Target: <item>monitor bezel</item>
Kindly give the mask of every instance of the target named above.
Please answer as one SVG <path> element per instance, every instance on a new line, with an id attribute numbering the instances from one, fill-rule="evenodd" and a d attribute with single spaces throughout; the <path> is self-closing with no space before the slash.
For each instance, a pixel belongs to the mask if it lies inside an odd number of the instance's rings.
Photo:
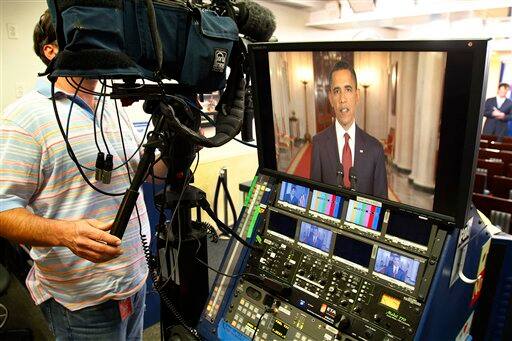
<path id="1" fill-rule="evenodd" d="M 307 179 L 277 171 L 275 153 L 275 139 L 273 125 L 273 115 L 271 99 L 267 92 L 270 87 L 268 53 L 286 51 L 363 51 L 402 52 L 408 51 L 421 52 L 434 51 L 447 52 L 447 68 L 456 66 L 455 71 L 461 70 L 463 63 L 471 63 L 469 72 L 450 74 L 446 73 L 444 85 L 439 147 L 438 166 L 436 173 L 433 209 L 429 210 L 365 194 L 361 195 L 398 208 L 419 213 L 439 220 L 448 225 L 453 224 L 459 228 L 463 228 L 470 208 L 471 197 L 482 121 L 482 107 L 485 93 L 488 63 L 488 40 L 453 40 L 417 41 L 367 41 L 321 42 L 267 43 L 249 44 L 249 54 L 252 76 L 254 112 L 258 149 L 259 169 L 261 173 L 298 182 L 302 182 L 308 185 L 346 195 L 351 192 L 332 185 L 323 184 Z M 450 96 L 456 97 L 458 93 L 447 95 L 447 89 L 458 88 L 451 83 L 466 82 L 461 76 L 469 79 L 467 109 L 457 115 L 450 115 L 450 108 L 454 106 L 455 100 L 447 101 Z M 462 113 L 466 125 L 459 124 Z"/>

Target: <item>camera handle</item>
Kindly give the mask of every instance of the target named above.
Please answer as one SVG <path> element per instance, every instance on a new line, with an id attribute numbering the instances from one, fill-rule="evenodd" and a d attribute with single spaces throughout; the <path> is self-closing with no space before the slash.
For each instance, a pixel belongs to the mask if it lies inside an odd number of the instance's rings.
<path id="1" fill-rule="evenodd" d="M 136 203 L 139 193 L 139 189 L 143 184 L 150 167 L 155 159 L 155 149 L 162 144 L 161 138 L 161 134 L 165 125 L 165 119 L 164 115 L 159 115 L 153 131 L 148 136 L 148 141 L 144 146 L 144 151 L 130 186 L 125 193 L 111 229 L 111 234 L 121 239 L 123 236 L 131 215 Z"/>

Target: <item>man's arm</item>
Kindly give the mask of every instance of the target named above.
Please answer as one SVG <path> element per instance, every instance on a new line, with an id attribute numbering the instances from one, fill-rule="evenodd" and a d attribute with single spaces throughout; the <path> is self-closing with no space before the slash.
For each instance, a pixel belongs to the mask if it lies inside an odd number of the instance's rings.
<path id="1" fill-rule="evenodd" d="M 484 104 L 484 116 L 488 117 L 489 118 L 494 118 L 493 113 L 493 112 L 496 108 L 495 107 L 491 102 L 492 102 L 492 98 L 490 98 L 486 100 Z"/>
<path id="2" fill-rule="evenodd" d="M 121 246 L 121 241 L 116 237 L 106 232 L 111 227 L 111 223 L 104 223 L 94 219 L 70 221 L 56 220 L 43 218 L 31 213 L 24 208 L 16 208 L 0 212 L 0 236 L 13 241 L 30 245 L 47 247 L 62 246 L 69 248 L 73 253 L 80 257 L 96 263 L 101 262 L 105 262 L 122 254 Z"/>
<path id="3" fill-rule="evenodd" d="M 508 100 L 506 100 L 506 103 L 504 103 L 503 107 L 505 107 L 503 111 L 504 111 L 504 117 L 503 119 L 504 121 L 508 121 L 512 120 L 512 101 Z M 508 103 L 510 105 L 506 106 L 504 106 Z"/>
<path id="4" fill-rule="evenodd" d="M 388 198 L 387 172 L 386 171 L 385 158 L 382 146 L 379 145 L 375 167 L 373 183 L 373 195 L 379 197 Z"/>
<path id="5" fill-rule="evenodd" d="M 317 139 L 316 140 L 314 136 L 313 138 L 312 147 L 312 155 L 310 169 L 310 179 L 316 181 L 321 182 L 322 180 L 322 176 L 320 152 Z"/>

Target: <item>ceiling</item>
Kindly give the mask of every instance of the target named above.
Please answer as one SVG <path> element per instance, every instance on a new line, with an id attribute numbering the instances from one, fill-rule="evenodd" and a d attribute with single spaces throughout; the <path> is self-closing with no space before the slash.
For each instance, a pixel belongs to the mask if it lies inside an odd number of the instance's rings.
<path id="1" fill-rule="evenodd" d="M 508 39 L 512 38 L 512 18 L 511 14 L 512 0 L 259 0 L 263 3 L 266 2 L 288 7 L 303 9 L 308 12 L 309 18 L 306 24 L 307 27 L 329 30 L 379 28 L 404 32 L 409 31 L 411 37 L 425 38 L 426 37 L 443 39 L 450 38 L 483 38 Z"/>

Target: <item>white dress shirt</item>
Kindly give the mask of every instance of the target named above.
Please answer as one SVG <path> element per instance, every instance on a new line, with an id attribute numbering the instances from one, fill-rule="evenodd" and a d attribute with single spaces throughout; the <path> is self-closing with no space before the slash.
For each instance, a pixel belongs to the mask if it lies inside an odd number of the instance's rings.
<path id="1" fill-rule="evenodd" d="M 497 109 L 499 109 L 502 105 L 506 99 L 506 97 L 502 97 L 504 98 L 497 96 L 496 97 L 497 105 Z"/>
<path id="2" fill-rule="evenodd" d="M 340 163 L 342 163 L 343 150 L 345 143 L 344 133 L 348 133 L 350 137 L 349 140 L 349 146 L 351 151 L 352 161 L 352 166 L 354 166 L 355 144 L 355 120 L 349 128 L 348 130 L 345 130 L 338 121 L 339 120 L 335 119 L 335 127 L 338 146 L 339 158 Z"/>

